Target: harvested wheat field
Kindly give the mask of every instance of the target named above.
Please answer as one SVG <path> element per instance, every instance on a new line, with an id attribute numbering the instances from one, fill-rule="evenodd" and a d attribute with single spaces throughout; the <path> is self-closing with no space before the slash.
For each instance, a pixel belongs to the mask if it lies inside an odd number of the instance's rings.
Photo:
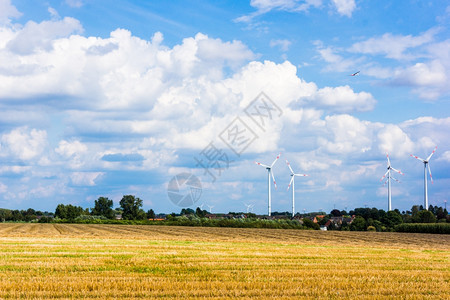
<path id="1" fill-rule="evenodd" d="M 290 230 L 217 228 L 148 226 L 42 224 L 0 224 L 0 299 L 105 298 L 115 299 L 128 298 L 260 298 L 371 299 L 388 298 L 411 299 L 450 299 L 450 235 L 439 235 L 361 232 L 329 232 Z"/>

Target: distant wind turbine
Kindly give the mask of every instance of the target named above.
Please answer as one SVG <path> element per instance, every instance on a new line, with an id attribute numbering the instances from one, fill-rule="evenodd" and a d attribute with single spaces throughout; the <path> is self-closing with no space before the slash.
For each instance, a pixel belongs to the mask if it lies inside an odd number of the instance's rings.
<path id="1" fill-rule="evenodd" d="M 288 191 L 291 185 L 292 185 L 292 217 L 294 217 L 295 213 L 295 176 L 309 176 L 306 174 L 298 174 L 294 172 L 290 165 L 288 161 L 286 159 L 286 164 L 287 164 L 290 170 L 291 174 L 291 179 L 287 189 Z"/>
<path id="2" fill-rule="evenodd" d="M 410 156 L 415 158 L 424 163 L 424 207 L 427 211 L 428 209 L 428 202 L 427 183 L 427 166 L 428 166 L 428 170 L 432 184 L 433 182 L 433 180 L 431 170 L 429 165 L 428 165 L 429 161 L 435 152 L 437 148 L 437 145 L 434 150 L 432 152 L 428 157 L 427 159 L 423 159 L 411 154 Z"/>
<path id="3" fill-rule="evenodd" d="M 244 204 L 246 207 L 246 212 L 249 213 L 250 209 L 252 209 L 254 205 L 252 204 L 248 204 L 244 203 Z"/>
<path id="4" fill-rule="evenodd" d="M 390 155 L 386 154 L 387 160 L 387 171 L 384 175 L 380 180 L 381 182 L 387 175 L 387 179 L 385 183 L 384 184 L 388 183 L 388 211 L 390 211 L 392 210 L 391 203 L 391 178 L 397 181 L 398 182 L 400 182 L 391 175 L 391 170 L 392 170 L 402 175 L 404 175 L 402 172 L 392 167 L 390 161 L 389 156 Z"/>
<path id="5" fill-rule="evenodd" d="M 211 205 L 207 205 L 209 209 L 209 213 L 212 214 L 212 208 L 215 207 Z"/>
<path id="6" fill-rule="evenodd" d="M 274 165 L 280 157 L 281 153 L 280 153 L 273 162 L 270 166 L 256 162 L 255 163 L 266 168 L 268 172 L 268 216 L 271 216 L 271 182 L 270 178 L 272 177 L 274 184 L 275 188 L 277 187 L 276 185 L 276 181 L 275 181 L 272 169 Z"/>

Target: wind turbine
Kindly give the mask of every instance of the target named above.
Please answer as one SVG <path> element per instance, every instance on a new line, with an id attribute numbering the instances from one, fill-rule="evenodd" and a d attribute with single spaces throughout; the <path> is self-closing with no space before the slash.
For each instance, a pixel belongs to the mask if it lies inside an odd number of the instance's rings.
<path id="1" fill-rule="evenodd" d="M 390 161 L 389 156 L 390 155 L 386 154 L 387 160 L 387 171 L 384 175 L 380 180 L 381 182 L 387 175 L 387 179 L 385 183 L 384 184 L 388 183 L 388 211 L 390 211 L 392 210 L 391 205 L 391 178 L 397 181 L 398 182 L 400 182 L 391 175 L 391 170 L 392 170 L 402 175 L 404 175 L 402 172 L 392 167 Z"/>
<path id="2" fill-rule="evenodd" d="M 268 171 L 268 216 L 271 216 L 271 188 L 270 177 L 272 177 L 274 184 L 275 188 L 277 187 L 276 184 L 272 170 L 273 167 L 276 162 L 279 158 L 281 154 L 282 153 L 280 153 L 273 162 L 270 166 L 264 164 L 258 163 L 260 162 L 255 162 L 256 164 L 265 167 Z"/>
<path id="3" fill-rule="evenodd" d="M 415 158 L 423 162 L 424 164 L 424 205 L 426 210 L 428 210 L 428 202 L 427 183 L 427 166 L 428 166 L 428 170 L 432 184 L 433 182 L 433 180 L 431 170 L 429 165 L 428 165 L 429 161 L 434 153 L 436 152 L 437 146 L 436 146 L 434 150 L 432 152 L 428 157 L 427 159 L 423 159 L 411 154 L 410 156 Z"/>
<path id="4" fill-rule="evenodd" d="M 291 167 L 288 161 L 286 159 L 286 164 L 287 164 L 290 170 L 291 174 L 291 179 L 287 189 L 288 191 L 292 183 L 292 217 L 294 217 L 295 213 L 295 176 L 309 176 L 305 174 L 296 174 Z"/>
<path id="5" fill-rule="evenodd" d="M 246 209 L 247 215 L 249 213 L 250 209 L 252 209 L 254 205 L 252 204 L 248 204 L 244 203 L 245 207 L 246 205 L 247 211 Z"/>
<path id="6" fill-rule="evenodd" d="M 212 208 L 215 207 L 211 205 L 207 205 L 209 209 L 209 213 L 212 214 Z"/>

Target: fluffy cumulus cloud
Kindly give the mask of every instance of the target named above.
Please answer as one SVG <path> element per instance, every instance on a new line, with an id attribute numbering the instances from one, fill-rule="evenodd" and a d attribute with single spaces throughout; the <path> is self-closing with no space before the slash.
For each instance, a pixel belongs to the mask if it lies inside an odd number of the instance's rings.
<path id="1" fill-rule="evenodd" d="M 409 136 L 397 125 L 387 124 L 379 131 L 377 136 L 379 141 L 378 147 L 381 152 L 389 153 L 401 156 L 405 156 L 412 152 L 414 145 Z"/>
<path id="2" fill-rule="evenodd" d="M 15 32 L 14 38 L 7 43 L 7 49 L 14 53 L 25 54 L 30 54 L 42 50 L 51 50 L 52 46 L 56 39 L 67 36 L 73 33 L 81 33 L 83 29 L 79 21 L 70 17 L 66 17 L 61 20 L 44 21 L 40 23 L 36 23 L 32 21 L 27 22 L 21 30 Z"/>
<path id="3" fill-rule="evenodd" d="M 367 111 L 373 109 L 376 101 L 370 93 L 364 92 L 355 93 L 349 86 L 341 86 L 333 88 L 331 87 L 326 87 L 318 90 L 309 100 L 315 107 L 322 107 L 330 109 L 339 112 L 362 111 Z"/>
<path id="4" fill-rule="evenodd" d="M 35 160 L 36 158 L 40 158 L 40 156 L 44 151 L 47 145 L 47 134 L 45 130 L 31 129 L 24 127 L 20 127 L 2 135 L 1 137 L 2 151 L 2 155 L 8 154 L 10 156 L 22 160 L 26 161 Z"/>
<path id="5" fill-rule="evenodd" d="M 327 130 L 332 134 L 330 139 L 320 138 L 320 144 L 327 152 L 343 154 L 356 153 L 362 153 L 371 150 L 372 146 L 372 141 L 373 131 L 369 122 L 361 121 L 354 117 L 349 115 L 336 115 L 332 116 L 328 116 L 325 118 Z"/>

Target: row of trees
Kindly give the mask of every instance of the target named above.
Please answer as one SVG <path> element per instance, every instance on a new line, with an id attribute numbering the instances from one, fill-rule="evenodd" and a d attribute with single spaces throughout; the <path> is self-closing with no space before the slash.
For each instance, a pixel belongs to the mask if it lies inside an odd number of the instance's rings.
<path id="1" fill-rule="evenodd" d="M 3 222 L 7 221 L 16 222 L 30 222 L 37 219 L 37 218 L 46 217 L 52 217 L 54 216 L 53 212 L 48 212 L 37 211 L 31 208 L 30 208 L 26 210 L 18 210 L 0 209 L 0 221 Z"/>
<path id="2" fill-rule="evenodd" d="M 327 225 L 327 230 L 382 231 L 393 231 L 399 224 L 420 223 L 450 223 L 450 217 L 447 210 L 437 206 L 430 205 L 427 211 L 421 206 L 413 206 L 410 211 L 403 211 L 395 210 L 387 212 L 381 209 L 373 208 L 357 208 L 348 212 L 335 209 L 328 214 L 322 213 L 297 214 L 295 219 L 303 219 L 297 226 L 302 225 L 307 228 L 318 229 L 320 225 Z M 32 209 L 24 210 L 16 210 L 0 209 L 0 221 L 23 221 L 27 222 L 39 220 L 39 222 L 89 222 L 95 220 L 99 222 L 103 220 L 115 220 L 119 215 L 122 220 L 137 221 L 142 221 L 156 218 L 155 213 L 152 208 L 146 212 L 142 209 L 143 201 L 139 198 L 132 195 L 124 195 L 119 203 L 120 207 L 113 209 L 114 201 L 106 197 L 99 197 L 94 203 L 94 207 L 85 209 L 79 206 L 59 204 L 56 208 L 55 213 L 36 211 Z M 173 213 L 167 216 L 169 225 L 180 222 L 185 225 L 190 224 L 209 226 L 215 222 L 197 221 L 205 218 L 209 212 L 198 207 L 194 210 L 190 208 L 183 208 L 179 214 Z M 261 219 L 253 213 L 245 214 L 241 212 L 236 213 L 230 212 L 223 218 L 228 219 L 239 219 L 243 214 L 248 219 Z M 288 212 L 273 212 L 273 218 L 290 220 L 292 215 Z M 315 216 L 318 223 L 312 222 Z M 179 217 L 188 217 L 189 221 L 184 218 Z M 221 226 L 226 223 L 221 222 Z M 247 222 L 246 226 L 251 223 Z"/>
<path id="3" fill-rule="evenodd" d="M 397 209 L 392 211 L 387 212 L 381 209 L 373 208 L 357 208 L 349 212 L 349 215 L 355 216 L 350 225 L 349 223 L 343 222 L 337 225 L 335 223 L 328 226 L 328 230 L 346 230 L 363 231 L 367 230 L 372 231 L 390 231 L 400 224 L 417 223 L 450 223 L 450 217 L 446 209 L 439 207 L 430 205 L 427 211 L 421 206 L 413 206 L 411 211 L 401 212 Z M 344 211 L 334 210 L 318 222 L 322 225 L 326 224 L 329 219 L 338 217 L 345 216 L 346 212 Z"/>
<path id="4" fill-rule="evenodd" d="M 94 207 L 90 209 L 83 209 L 82 207 L 78 206 L 59 204 L 56 209 L 54 216 L 60 219 L 71 221 L 81 217 L 82 218 L 88 216 L 96 217 L 102 219 L 115 219 L 119 214 L 123 220 L 138 220 L 155 219 L 155 214 L 152 208 L 146 212 L 141 208 L 143 205 L 143 201 L 139 198 L 132 195 L 124 195 L 120 202 L 120 207 L 113 210 L 113 200 L 106 197 L 99 197 L 96 201 L 95 199 Z"/>

